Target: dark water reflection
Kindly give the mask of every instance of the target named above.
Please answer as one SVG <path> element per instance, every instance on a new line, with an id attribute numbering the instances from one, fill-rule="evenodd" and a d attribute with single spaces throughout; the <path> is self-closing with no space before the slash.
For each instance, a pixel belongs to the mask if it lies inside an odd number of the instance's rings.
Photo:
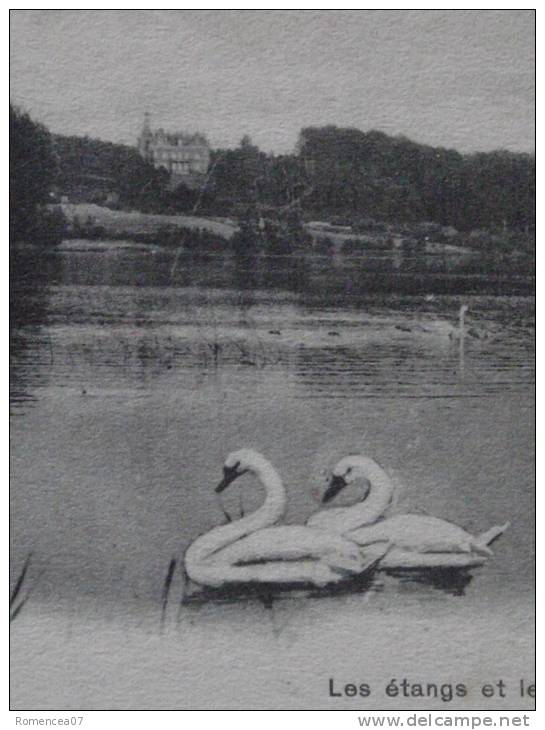
<path id="1" fill-rule="evenodd" d="M 18 565 L 32 549 L 37 570 L 44 570 L 42 596 L 87 595 L 123 600 L 158 599 L 168 561 L 198 534 L 225 519 L 212 490 L 226 452 L 244 445 L 258 447 L 275 462 L 289 486 L 289 522 L 301 522 L 316 508 L 326 469 L 349 451 L 367 451 L 386 466 L 399 486 L 402 506 L 451 519 L 476 532 L 510 519 L 514 527 L 498 542 L 496 559 L 454 591 L 476 602 L 510 593 L 530 597 L 533 583 L 534 303 L 530 296 L 467 295 L 467 281 L 458 294 L 437 293 L 438 280 L 418 274 L 421 287 L 415 295 L 369 290 L 371 264 L 321 266 L 300 262 L 266 268 L 256 261 L 176 259 L 171 253 L 76 253 L 45 256 L 39 261 L 23 253 L 14 258 L 12 278 L 12 532 L 14 560 Z M 262 494 L 243 480 L 225 498 L 223 507 L 235 515 L 258 505 Z M 386 597 L 391 583 L 404 600 L 438 588 L 417 578 L 408 583 L 384 580 Z M 463 302 L 470 306 L 463 349 L 457 336 L 458 310 Z"/>

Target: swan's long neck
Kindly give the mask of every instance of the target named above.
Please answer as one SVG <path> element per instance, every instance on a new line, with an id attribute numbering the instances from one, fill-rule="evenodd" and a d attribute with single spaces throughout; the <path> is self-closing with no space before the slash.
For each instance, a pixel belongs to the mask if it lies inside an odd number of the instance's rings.
<path id="1" fill-rule="evenodd" d="M 256 511 L 234 522 L 213 529 L 193 542 L 187 550 L 185 559 L 187 572 L 191 576 L 191 568 L 213 557 L 215 553 L 238 540 L 258 530 L 275 524 L 284 516 L 287 506 L 286 492 L 280 477 L 270 462 L 268 462 L 264 457 L 256 457 L 250 471 L 255 474 L 265 488 L 266 496 L 263 505 Z"/>
<path id="2" fill-rule="evenodd" d="M 386 472 L 372 459 L 362 458 L 359 468 L 360 473 L 369 481 L 370 487 L 367 498 L 346 510 L 347 529 L 354 529 L 355 527 L 374 523 L 382 516 L 393 500 L 394 488 L 390 478 Z"/>
<path id="3" fill-rule="evenodd" d="M 465 314 L 467 310 L 466 310 L 464 306 L 462 306 L 459 311 L 459 330 L 460 336 L 464 336 L 465 334 Z"/>
<path id="4" fill-rule="evenodd" d="M 352 506 L 327 509 L 319 511 L 310 518 L 307 523 L 308 526 L 337 534 L 346 535 L 351 531 L 366 525 L 372 524 L 380 518 L 391 504 L 394 494 L 394 490 L 391 480 L 384 470 L 373 460 L 362 456 L 358 464 L 359 474 L 370 482 L 370 488 L 366 498 Z"/>

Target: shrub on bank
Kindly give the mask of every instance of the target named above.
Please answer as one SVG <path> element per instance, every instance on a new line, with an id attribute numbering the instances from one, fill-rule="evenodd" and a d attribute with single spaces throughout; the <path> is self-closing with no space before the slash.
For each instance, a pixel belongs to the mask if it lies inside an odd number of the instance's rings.
<path id="1" fill-rule="evenodd" d="M 321 255 L 332 255 L 334 251 L 334 244 L 330 237 L 320 237 L 316 238 L 313 244 L 313 249 L 314 253 Z"/>
<path id="2" fill-rule="evenodd" d="M 66 236 L 68 228 L 67 221 L 61 209 L 56 207 L 52 209 L 45 208 L 37 212 L 27 227 L 25 233 L 25 240 L 26 242 L 49 247 L 59 245 Z"/>

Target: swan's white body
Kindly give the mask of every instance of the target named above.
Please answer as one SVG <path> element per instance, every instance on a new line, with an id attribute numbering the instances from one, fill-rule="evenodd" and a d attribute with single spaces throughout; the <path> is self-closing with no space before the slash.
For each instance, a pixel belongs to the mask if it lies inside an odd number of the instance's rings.
<path id="1" fill-rule="evenodd" d="M 475 567 L 483 564 L 492 553 L 488 544 L 505 530 L 509 525 L 494 528 L 478 536 L 473 536 L 464 529 L 448 521 L 432 516 L 413 514 L 401 514 L 378 521 L 375 525 L 363 527 L 349 532 L 345 535 L 360 545 L 368 545 L 376 541 L 380 542 L 386 540 L 391 541 L 392 547 L 381 561 L 380 568 L 384 569 L 391 568 L 460 567 Z"/>
<path id="2" fill-rule="evenodd" d="M 242 450 L 229 456 L 224 469 L 226 476 L 220 490 L 240 474 L 250 472 L 256 475 L 266 489 L 265 502 L 257 511 L 234 522 L 214 528 L 191 544 L 185 553 L 185 566 L 188 576 L 198 584 L 215 587 L 254 582 L 272 584 L 312 584 L 320 587 L 332 583 L 337 583 L 349 576 L 360 574 L 373 565 L 387 551 L 385 546 L 371 559 L 365 559 L 357 545 L 342 536 L 330 533 L 321 533 L 304 526 L 274 526 L 285 514 L 287 501 L 285 489 L 277 472 L 263 456 L 251 450 Z"/>
<path id="3" fill-rule="evenodd" d="M 463 303 L 458 312 L 458 322 L 455 324 L 449 321 L 438 319 L 425 320 L 413 325 L 398 326 L 395 328 L 415 334 L 422 334 L 431 335 L 452 340 L 463 340 L 468 336 L 481 337 L 473 329 L 469 331 L 466 327 L 465 316 L 469 309 L 467 305 Z"/>
<path id="4" fill-rule="evenodd" d="M 319 511 L 307 521 L 309 527 L 327 530 L 343 535 L 361 546 L 368 546 L 374 543 L 390 542 L 391 547 L 380 561 L 379 569 L 473 567 L 483 564 L 492 553 L 488 545 L 506 530 L 510 523 L 495 527 L 475 537 L 459 526 L 442 519 L 431 516 L 415 514 L 402 514 L 381 519 L 392 500 L 394 491 L 390 478 L 382 468 L 370 458 L 361 456 L 350 456 L 340 461 L 333 471 L 334 478 L 346 482 L 365 477 L 370 483 L 369 495 L 365 500 L 351 507 Z"/>

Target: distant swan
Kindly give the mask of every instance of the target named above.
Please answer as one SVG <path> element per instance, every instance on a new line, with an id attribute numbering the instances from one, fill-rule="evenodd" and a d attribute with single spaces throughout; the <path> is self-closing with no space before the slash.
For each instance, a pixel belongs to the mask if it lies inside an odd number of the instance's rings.
<path id="1" fill-rule="evenodd" d="M 467 333 L 465 321 L 465 316 L 469 309 L 468 305 L 462 304 L 460 307 L 458 315 L 458 327 L 451 330 L 448 337 L 455 338 L 459 338 L 461 339 L 465 337 Z"/>
<path id="2" fill-rule="evenodd" d="M 394 490 L 391 480 L 384 470 L 371 458 L 359 455 L 345 457 L 336 465 L 328 488 L 323 497 L 322 502 L 329 502 L 348 484 L 362 478 L 370 481 L 369 495 L 361 502 L 353 506 L 320 511 L 307 520 L 307 526 L 342 535 L 362 546 L 385 541 L 391 541 L 391 547 L 379 563 L 379 569 L 447 567 L 473 567 L 483 564 L 488 556 L 492 555 L 489 545 L 509 527 L 509 523 L 494 527 L 475 537 L 459 526 L 445 520 L 431 516 L 414 514 L 401 514 L 381 519 L 393 499 Z"/>
<path id="3" fill-rule="evenodd" d="M 442 319 L 425 320 L 411 325 L 404 323 L 395 325 L 395 329 L 404 332 L 417 334 L 422 333 L 429 334 L 443 338 L 449 338 L 450 340 L 463 341 L 467 336 L 479 339 L 489 337 L 485 331 L 481 332 L 473 327 L 468 329 L 466 323 L 465 316 L 469 310 L 468 304 L 462 304 L 458 311 L 458 320 L 456 324 Z"/>
<path id="4" fill-rule="evenodd" d="M 194 541 L 185 552 L 185 566 L 188 576 L 199 585 L 216 587 L 253 582 L 272 584 L 311 584 L 322 587 L 330 583 L 337 583 L 352 575 L 359 575 L 376 563 L 377 557 L 365 560 L 358 546 L 347 539 L 331 533 L 322 534 L 305 526 L 272 526 L 284 517 L 287 505 L 286 491 L 278 474 L 270 462 L 257 452 L 249 449 L 243 449 L 230 454 L 225 461 L 223 478 L 215 492 L 221 492 L 234 480 L 246 473 L 254 474 L 265 487 L 266 497 L 262 506 L 255 512 L 231 523 L 214 528 Z M 384 555 L 386 548 L 378 554 Z"/>

